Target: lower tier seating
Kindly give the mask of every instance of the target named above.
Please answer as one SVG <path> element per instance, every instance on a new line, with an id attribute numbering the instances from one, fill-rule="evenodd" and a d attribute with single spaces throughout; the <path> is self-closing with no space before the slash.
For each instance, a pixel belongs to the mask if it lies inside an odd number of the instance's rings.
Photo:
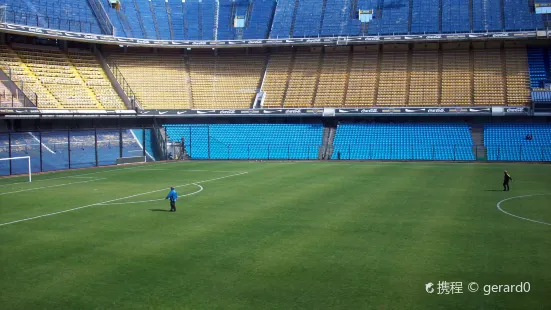
<path id="1" fill-rule="evenodd" d="M 340 154 L 340 159 L 369 160 L 475 160 L 473 149 L 473 144 L 468 125 L 462 124 L 394 124 L 340 123 L 337 128 L 332 159 L 338 159 Z"/>
<path id="2" fill-rule="evenodd" d="M 319 148 L 322 142 L 323 127 L 321 123 L 314 124 L 195 124 L 191 125 L 187 124 L 177 125 L 168 124 L 164 125 L 171 141 L 179 141 L 183 138 L 188 155 L 193 159 L 303 159 L 317 159 Z"/>
<path id="3" fill-rule="evenodd" d="M 497 161 L 551 161 L 551 124 L 486 124 L 484 128 L 484 143 L 487 149 L 488 160 Z M 531 139 L 528 139 L 530 135 Z"/>

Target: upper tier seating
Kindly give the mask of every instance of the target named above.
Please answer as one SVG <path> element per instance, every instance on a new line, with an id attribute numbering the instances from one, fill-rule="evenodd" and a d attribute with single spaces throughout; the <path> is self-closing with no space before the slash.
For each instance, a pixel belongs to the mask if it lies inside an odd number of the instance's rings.
<path id="1" fill-rule="evenodd" d="M 415 123 L 397 124 L 388 124 L 340 123 L 337 128 L 332 159 L 338 159 L 338 153 L 341 152 L 341 159 L 390 160 L 474 160 L 473 144 L 468 125 L 462 124 L 419 124 Z"/>
<path id="2" fill-rule="evenodd" d="M 107 58 L 115 62 L 127 82 L 135 93 L 136 97 L 144 109 L 161 109 L 165 108 L 180 109 L 192 108 L 191 99 L 191 93 L 189 73 L 186 69 L 186 62 L 183 56 L 178 54 L 165 54 L 161 55 L 141 54 L 128 54 L 112 53 Z"/>
<path id="3" fill-rule="evenodd" d="M 190 78 L 193 97 L 193 107 L 196 108 L 250 108 L 260 85 L 262 73 L 266 60 L 266 55 L 247 55 L 244 57 L 239 55 L 207 56 L 197 55 L 189 58 L 190 70 Z"/>
<path id="4" fill-rule="evenodd" d="M 232 1 L 198 0 L 123 0 L 119 11 L 109 5 L 107 1 L 98 0 L 103 6 L 113 25 L 117 36 L 140 38 L 174 40 L 209 40 L 281 38 L 298 37 L 377 35 L 436 33 L 452 33 L 531 30 L 544 28 L 544 20 L 548 21 L 549 17 L 542 14 L 535 14 L 532 2 L 525 0 L 320 0 L 241 0 Z M 87 0 L 0 0 L 0 4 L 8 4 L 6 17 L 9 22 L 56 29 L 96 33 L 101 33 L 99 24 Z M 361 23 L 358 18 L 358 10 L 374 10 L 373 19 L 368 23 Z M 245 17 L 245 28 L 239 29 L 234 27 L 235 16 Z"/>
<path id="5" fill-rule="evenodd" d="M 219 56 L 199 55 L 194 55 L 187 57 L 177 54 L 125 54 L 113 53 L 108 57 L 115 62 L 126 80 L 135 93 L 141 105 L 146 109 L 185 109 L 194 108 L 201 109 L 224 108 L 250 108 L 260 85 L 262 72 L 266 59 L 266 55 L 223 55 Z"/>
<path id="6" fill-rule="evenodd" d="M 326 48 L 322 51 L 318 48 L 274 51 L 268 54 L 221 54 L 217 56 L 206 54 L 190 54 L 185 56 L 173 53 L 137 54 L 111 53 L 109 57 L 118 65 L 125 79 L 137 95 L 139 102 L 147 109 L 230 109 L 251 107 L 259 86 L 265 93 L 264 108 L 407 106 L 488 106 L 492 105 L 527 106 L 530 102 L 528 62 L 525 47 L 510 47 L 499 49 L 466 49 L 449 47 L 440 49 L 436 45 L 408 50 L 373 46 Z M 266 74 L 262 72 L 266 65 Z"/>
<path id="7" fill-rule="evenodd" d="M 484 128 L 484 143 L 487 148 L 488 160 L 509 161 L 551 161 L 551 124 L 486 124 Z M 532 136 L 532 140 L 527 139 L 528 134 Z"/>
<path id="8" fill-rule="evenodd" d="M 164 125 L 171 141 L 180 141 L 184 139 L 186 150 L 192 159 L 317 159 L 319 148 L 322 142 L 323 127 L 321 123 L 314 124 L 182 124 L 176 125 L 168 124 Z"/>
<path id="9" fill-rule="evenodd" d="M 71 50 L 68 55 L 54 47 L 41 47 L 29 45 L 22 45 L 14 44 L 14 49 L 4 45 L 0 45 L 0 68 L 5 72 L 11 75 L 12 80 L 19 85 L 23 85 L 23 90 L 30 99 L 34 101 L 36 93 L 39 108 L 100 109 L 125 109 L 122 101 L 114 91 L 108 79 L 95 58 L 90 52 L 79 50 Z"/>
<path id="10" fill-rule="evenodd" d="M 551 72 L 548 61 L 546 61 L 546 57 L 551 57 L 551 53 L 549 53 L 549 48 L 535 47 L 529 47 L 527 50 L 528 65 L 529 69 L 530 81 L 530 88 L 536 89 L 543 88 L 545 82 L 549 81 L 549 77 Z"/>
<path id="11" fill-rule="evenodd" d="M 98 22 L 87 0 L 1 0 L 0 5 L 7 5 L 6 16 L 7 21 L 10 22 L 32 26 L 80 32 L 101 34 L 102 33 Z"/>

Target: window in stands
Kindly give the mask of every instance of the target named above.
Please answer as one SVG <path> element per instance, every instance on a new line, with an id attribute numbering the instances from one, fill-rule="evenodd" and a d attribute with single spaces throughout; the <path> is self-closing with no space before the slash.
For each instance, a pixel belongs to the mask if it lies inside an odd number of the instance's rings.
<path id="1" fill-rule="evenodd" d="M 237 28 L 244 28 L 245 26 L 245 16 L 235 16 L 234 23 L 234 27 Z"/>
<path id="2" fill-rule="evenodd" d="M 373 10 L 359 10 L 359 18 L 360 22 L 366 23 L 371 21 L 373 18 Z"/>
<path id="3" fill-rule="evenodd" d="M 536 14 L 550 14 L 551 12 L 551 3 L 535 3 L 535 10 Z"/>

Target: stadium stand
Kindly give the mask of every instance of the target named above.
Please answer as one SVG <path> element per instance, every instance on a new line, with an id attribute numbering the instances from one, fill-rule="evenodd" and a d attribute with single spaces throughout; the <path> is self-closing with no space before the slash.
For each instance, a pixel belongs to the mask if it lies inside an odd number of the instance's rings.
<path id="1" fill-rule="evenodd" d="M 504 62 L 502 59 L 501 51 L 498 49 L 473 49 L 474 73 L 474 105 L 503 105 L 506 101 L 504 91 Z"/>
<path id="2" fill-rule="evenodd" d="M 366 46 L 359 48 L 354 48 L 353 52 L 350 56 L 352 57 L 349 74 L 345 105 L 348 106 L 370 106 L 375 105 L 375 95 L 377 91 L 378 79 L 380 71 L 378 68 L 379 50 L 377 46 Z"/>
<path id="3" fill-rule="evenodd" d="M 407 123 L 403 124 L 363 123 L 353 123 L 341 122 L 337 128 L 332 159 L 338 159 L 338 153 L 341 152 L 341 159 L 367 160 L 371 159 L 378 160 L 474 160 L 473 144 L 468 125 L 451 123 L 439 124 Z"/>
<path id="4" fill-rule="evenodd" d="M 438 105 L 439 101 L 440 76 L 439 65 L 440 61 L 439 56 L 439 51 L 435 49 L 433 50 L 412 50 L 411 69 L 409 96 L 409 105 L 415 106 Z M 433 45 L 432 48 L 436 48 Z"/>
<path id="5" fill-rule="evenodd" d="M 0 67 L 11 79 L 13 81 L 18 84 L 23 91 L 27 94 L 36 94 L 40 99 L 39 107 L 48 108 L 61 108 L 60 104 L 50 91 L 45 87 L 39 79 L 23 61 L 12 49 L 5 45 L 0 45 Z"/>
<path id="6" fill-rule="evenodd" d="M 262 72 L 266 62 L 266 55 L 248 55 L 244 57 L 237 55 L 221 55 L 217 56 L 199 55 L 195 55 L 189 58 L 191 87 L 193 95 L 193 108 L 217 108 L 227 109 L 236 108 L 250 108 L 257 92 L 260 87 Z"/>
<path id="7" fill-rule="evenodd" d="M 1 0 L 0 5 L 7 5 L 6 16 L 7 20 L 14 23 L 47 28 L 100 34 L 102 33 L 98 22 L 91 8 L 86 0 L 27 0 L 23 1 L 19 0 Z"/>
<path id="8" fill-rule="evenodd" d="M 90 51 L 75 49 L 71 49 L 68 54 L 69 60 L 76 69 L 84 81 L 87 87 L 90 88 L 102 107 L 109 109 L 124 109 L 124 104 L 119 96 L 113 88 L 111 83 L 95 57 Z"/>
<path id="9" fill-rule="evenodd" d="M 129 54 L 113 53 L 108 55 L 108 60 L 115 63 L 132 89 L 143 108 L 151 109 L 180 108 L 192 108 L 190 79 L 186 67 L 186 61 L 182 55 L 165 53 L 162 56 L 149 54 Z"/>
<path id="10" fill-rule="evenodd" d="M 520 105 L 525 106 L 530 104 L 530 97 L 528 63 L 526 49 L 524 48 L 511 48 L 509 49 L 505 49 L 506 77 L 506 87 L 507 105 Z"/>
<path id="11" fill-rule="evenodd" d="M 405 50 L 399 51 L 390 50 L 392 51 L 385 51 L 382 56 L 376 105 L 386 106 L 398 105 L 400 106 L 407 105 L 408 79 L 408 51 Z"/>
<path id="12" fill-rule="evenodd" d="M 472 9 L 473 15 L 472 22 L 474 26 L 474 32 L 479 32 L 502 31 L 503 29 L 503 25 L 502 23 L 503 19 L 502 12 L 500 4 L 500 0 L 472 0 Z"/>
<path id="13" fill-rule="evenodd" d="M 318 77 L 318 73 L 321 63 L 322 54 L 319 49 L 314 49 L 311 51 L 297 52 L 294 56 L 294 60 L 288 77 L 287 88 L 284 98 L 285 101 L 284 106 L 289 107 L 311 107 L 315 93 L 315 88 Z"/>
<path id="14" fill-rule="evenodd" d="M 327 50 L 322 62 L 317 89 L 315 95 L 314 106 L 321 107 L 340 107 L 344 105 L 346 83 L 348 75 L 348 69 L 349 55 L 348 50 L 335 48 L 332 50 Z M 341 52 L 344 50 L 345 53 Z"/>
<path id="15" fill-rule="evenodd" d="M 546 65 L 545 56 L 547 49 L 543 48 L 529 47 L 527 50 L 528 63 L 530 76 L 530 87 L 536 89 L 543 88 L 544 84 L 548 79 L 548 74 L 549 70 L 546 69 Z"/>
<path id="16" fill-rule="evenodd" d="M 260 84 L 263 70 L 266 60 L 266 55 L 227 55 L 213 56 L 208 54 L 188 56 L 167 53 L 163 54 L 131 54 L 111 53 L 108 57 L 109 61 L 114 61 L 135 93 L 143 108 L 147 109 L 222 108 L 250 108 Z"/>
<path id="17" fill-rule="evenodd" d="M 445 50 L 443 50 L 442 57 L 442 86 L 441 105 L 470 105 L 474 102 L 472 100 L 473 76 L 470 58 L 470 53 L 468 49 L 461 49 L 456 46 L 450 45 L 444 45 Z"/>
<path id="18" fill-rule="evenodd" d="M 319 36 L 322 17 L 322 14 L 324 10 L 324 1 L 314 0 L 302 0 L 298 2 L 298 6 L 296 9 L 293 27 L 293 37 L 314 37 Z"/>
<path id="19" fill-rule="evenodd" d="M 319 148 L 322 142 L 323 125 L 319 123 L 313 124 L 176 124 L 165 124 L 164 126 L 171 141 L 178 142 L 184 139 L 187 152 L 192 159 L 317 159 Z"/>
<path id="20" fill-rule="evenodd" d="M 484 125 L 484 144 L 487 148 L 488 160 L 496 161 L 551 161 L 551 125 L 547 124 L 512 124 L 497 124 L 493 123 Z M 526 139 L 527 135 L 532 135 L 532 140 Z"/>
<path id="21" fill-rule="evenodd" d="M 3 45 L 0 50 L 6 58 L 2 61 L 3 69 L 11 71 L 13 81 L 22 81 L 26 84 L 30 84 L 29 88 L 38 95 L 38 107 L 83 109 L 97 109 L 110 108 L 125 109 L 122 101 L 115 93 L 105 74 L 100 68 L 91 53 L 72 50 L 74 52 L 67 55 L 57 48 L 53 47 L 18 44 L 14 44 L 11 48 Z"/>
<path id="22" fill-rule="evenodd" d="M 441 46 L 430 44 L 414 45 L 411 50 L 405 46 L 368 46 L 312 48 L 281 49 L 270 53 L 246 54 L 230 53 L 215 55 L 204 53 L 191 53 L 184 56 L 176 53 L 138 54 L 111 52 L 107 58 L 116 63 L 128 83 L 135 92 L 140 103 L 147 109 L 183 109 L 188 108 L 211 109 L 250 108 L 259 87 L 265 92 L 264 108 L 328 107 L 413 106 L 451 106 L 528 105 L 530 101 L 530 79 L 537 79 L 538 84 L 547 80 L 544 60 L 538 59 L 538 70 L 535 76 L 524 46 L 498 48 L 470 47 L 466 44 L 449 43 Z"/>
<path id="23" fill-rule="evenodd" d="M 522 0 L 363 0 L 356 1 L 338 0 L 238 0 L 225 2 L 212 0 L 124 0 L 118 8 L 113 8 L 105 1 L 99 1 L 115 28 L 115 35 L 138 38 L 178 40 L 249 39 L 332 36 L 383 35 L 402 34 L 475 32 L 531 30 L 544 28 L 544 17 L 534 12 L 533 3 Z M 102 33 L 100 24 L 87 0 L 24 0 L 0 0 L 0 4 L 7 4 L 6 19 L 12 23 L 57 29 L 95 33 Z M 374 17 L 369 23 L 361 23 L 358 19 L 358 10 L 373 10 Z M 245 19 L 244 28 L 236 28 L 233 21 L 237 15 Z"/>
<path id="24" fill-rule="evenodd" d="M 19 99 L 17 94 L 13 94 L 10 90 L 11 89 L 7 88 L 0 80 L 0 107 L 23 107 L 23 102 Z"/>
<path id="25" fill-rule="evenodd" d="M 277 53 L 270 55 L 269 61 L 262 85 L 262 90 L 266 92 L 264 106 L 267 108 L 282 107 L 288 82 L 289 73 L 293 59 L 293 52 L 285 52 L 283 53 Z"/>
<path id="26" fill-rule="evenodd" d="M 439 13 L 440 15 L 440 8 L 437 1 L 412 1 L 411 14 L 411 29 L 409 32 L 413 34 L 432 33 L 440 33 L 441 31 Z"/>
<path id="27" fill-rule="evenodd" d="M 470 0 L 442 0 L 442 33 L 465 33 L 471 31 L 470 20 L 471 11 L 470 8 Z"/>

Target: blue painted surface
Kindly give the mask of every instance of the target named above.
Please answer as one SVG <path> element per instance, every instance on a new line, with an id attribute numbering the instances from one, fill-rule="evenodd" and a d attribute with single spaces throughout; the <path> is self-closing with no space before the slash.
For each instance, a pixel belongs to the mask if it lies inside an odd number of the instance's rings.
<path id="1" fill-rule="evenodd" d="M 322 141 L 323 128 L 322 124 L 218 124 L 179 125 L 163 124 L 171 141 L 180 141 L 184 138 L 188 154 L 194 159 L 317 159 L 319 147 Z"/>
<path id="2" fill-rule="evenodd" d="M 475 32 L 500 31 L 503 29 L 502 21 L 502 17 L 500 5 L 500 0 L 473 0 L 473 23 Z"/>
<path id="3" fill-rule="evenodd" d="M 432 33 L 439 33 L 439 16 L 440 9 L 439 4 L 439 0 L 413 0 L 412 10 L 411 33 L 415 34 Z"/>
<path id="4" fill-rule="evenodd" d="M 382 16 L 373 20 L 373 21 L 369 23 L 369 29 L 368 33 L 372 35 L 385 34 L 408 34 L 409 12 L 409 0 L 381 0 L 380 3 L 383 3 L 379 7 L 382 12 Z"/>
<path id="5" fill-rule="evenodd" d="M 319 0 L 301 0 L 297 9 L 296 14 L 295 23 L 293 33 L 293 37 L 315 37 L 319 36 L 320 32 L 320 24 L 322 16 L 322 7 L 323 2 Z"/>
<path id="6" fill-rule="evenodd" d="M 8 11 L 5 18 L 10 22 L 34 26 L 65 30 L 94 33 L 100 34 L 101 32 L 99 24 L 91 8 L 86 0 L 1 0 L 0 5 L 7 5 Z"/>
<path id="7" fill-rule="evenodd" d="M 470 11 L 469 0 L 442 0 L 442 33 L 461 33 L 470 32 L 471 27 L 470 24 Z"/>
<path id="8" fill-rule="evenodd" d="M 73 131 L 69 133 L 63 131 L 36 133 L 11 133 L 11 157 L 31 156 L 31 172 L 40 172 L 40 154 L 42 150 L 42 171 L 64 170 L 71 168 L 96 167 L 96 154 L 94 130 L 87 131 Z M 98 166 L 114 165 L 121 154 L 120 149 L 119 132 L 111 130 L 97 130 L 97 150 Z M 145 146 L 147 152 L 153 156 L 153 147 L 151 130 L 145 129 L 145 142 L 143 138 L 143 129 L 133 129 L 134 136 L 129 129 L 123 131 L 122 157 L 143 156 L 143 147 Z M 27 172 L 27 162 L 23 160 L 0 161 L 0 175 L 10 175 L 10 162 L 13 174 L 22 174 Z M 9 139 L 7 134 L 0 134 L 0 158 L 9 158 Z M 42 147 L 40 143 L 40 136 L 42 140 Z"/>
<path id="9" fill-rule="evenodd" d="M 295 9 L 296 0 L 278 0 L 277 5 L 275 11 L 274 19 L 271 30 L 270 37 L 273 38 L 286 38 L 290 37 L 291 27 Z"/>
<path id="10" fill-rule="evenodd" d="M 474 160 L 473 144 L 468 125 L 461 124 L 366 124 L 341 123 L 338 127 L 334 143 L 334 151 L 332 159 L 338 159 L 338 152 L 342 153 L 340 159 L 371 160 Z"/>
<path id="11" fill-rule="evenodd" d="M 551 124 L 486 124 L 484 130 L 484 143 L 487 148 L 488 160 L 519 161 L 551 161 Z M 527 140 L 526 137 L 529 133 L 533 136 L 533 140 Z"/>

